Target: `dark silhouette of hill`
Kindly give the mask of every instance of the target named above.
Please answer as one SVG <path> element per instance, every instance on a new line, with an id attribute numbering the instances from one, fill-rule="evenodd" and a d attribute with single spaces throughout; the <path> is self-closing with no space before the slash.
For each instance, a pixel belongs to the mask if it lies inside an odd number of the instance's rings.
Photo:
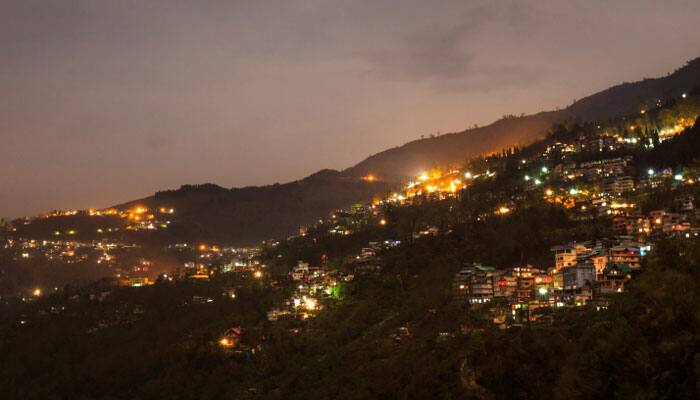
<path id="1" fill-rule="evenodd" d="M 283 237 L 298 231 L 299 225 L 311 223 L 337 209 L 349 206 L 356 202 L 371 199 L 374 194 L 390 190 L 390 183 L 380 181 L 368 182 L 361 179 L 343 176 L 337 171 L 326 169 L 294 182 L 256 187 L 227 189 L 213 184 L 185 185 L 179 189 L 158 192 L 153 196 L 116 206 L 121 209 L 129 208 L 138 204 L 154 208 L 166 205 L 176 209 L 169 234 L 171 240 L 203 240 L 240 245 L 253 245 L 264 239 Z"/>
<path id="2" fill-rule="evenodd" d="M 479 155 L 492 152 L 518 144 L 527 144 L 544 135 L 554 123 L 562 120 L 561 113 L 557 112 L 543 112 L 534 115 L 519 117 L 507 117 L 497 121 L 488 126 L 470 129 L 462 132 L 445 134 L 437 137 L 418 140 L 375 154 L 356 165 L 343 171 L 344 174 L 351 176 L 362 176 L 370 173 L 379 176 L 383 179 L 399 181 L 417 175 L 422 171 L 436 166 L 457 163 L 462 163 L 468 159 Z"/>
<path id="3" fill-rule="evenodd" d="M 657 102 L 679 97 L 684 92 L 688 93 L 700 84 L 700 57 L 689 62 L 683 67 L 664 77 L 644 80 L 632 83 L 623 83 L 579 100 L 564 109 L 517 117 L 513 116 L 505 117 L 487 126 L 414 141 L 373 155 L 356 165 L 342 172 L 350 176 L 360 176 L 371 173 L 389 180 L 398 180 L 415 175 L 420 171 L 434 166 L 462 162 L 467 159 L 482 154 L 496 151 L 518 144 L 527 144 L 544 136 L 553 123 L 560 123 L 569 120 L 602 121 L 637 113 L 640 109 L 654 106 Z"/>

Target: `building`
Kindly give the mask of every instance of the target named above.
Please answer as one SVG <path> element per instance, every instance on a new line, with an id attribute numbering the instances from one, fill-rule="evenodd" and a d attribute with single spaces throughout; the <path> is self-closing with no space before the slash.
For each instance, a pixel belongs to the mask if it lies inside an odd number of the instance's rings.
<path id="1" fill-rule="evenodd" d="M 565 291 L 574 291 L 586 287 L 592 288 L 595 284 L 596 280 L 595 268 L 592 263 L 584 263 L 562 268 L 563 282 L 563 287 Z"/>
<path id="2" fill-rule="evenodd" d="M 641 255 L 639 246 L 627 245 L 618 245 L 620 246 L 611 247 L 608 251 L 608 259 L 610 263 L 617 264 L 626 264 L 632 269 L 639 269 L 641 266 Z"/>
<path id="3" fill-rule="evenodd" d="M 551 249 L 555 254 L 555 267 L 556 271 L 562 270 L 564 268 L 576 265 L 578 259 L 590 253 L 591 249 L 582 244 L 574 243 L 565 245 L 552 247 Z"/>
<path id="4" fill-rule="evenodd" d="M 609 263 L 600 275 L 597 276 L 596 284 L 596 288 L 601 295 L 606 295 L 623 292 L 625 284 L 631 279 L 632 269 L 626 264 L 621 264 Z"/>
<path id="5" fill-rule="evenodd" d="M 621 215 L 616 215 L 613 219 L 613 230 L 615 233 L 627 235 L 645 235 L 650 233 L 652 226 L 651 221 L 647 217 L 640 215 L 633 215 L 629 216 Z"/>
<path id="6" fill-rule="evenodd" d="M 490 301 L 495 297 L 494 281 L 498 282 L 498 277 L 503 274 L 494 268 L 477 264 L 467 264 L 457 273 L 453 279 L 453 297 L 459 302 L 471 304 L 482 304 Z"/>
<path id="7" fill-rule="evenodd" d="M 517 292 L 518 284 L 518 277 L 514 275 L 510 273 L 508 274 L 504 274 L 497 278 L 494 288 L 494 297 L 500 298 L 511 299 L 515 298 Z"/>
<path id="8" fill-rule="evenodd" d="M 602 181 L 601 188 L 601 192 L 611 194 L 620 194 L 633 191 L 635 188 L 635 183 L 633 178 L 629 176 L 617 176 L 613 177 L 606 178 Z"/>
<path id="9" fill-rule="evenodd" d="M 298 266 L 294 267 L 291 273 L 291 276 L 294 281 L 299 281 L 304 280 L 305 276 L 309 274 L 309 264 L 305 262 L 299 261 L 298 262 Z"/>

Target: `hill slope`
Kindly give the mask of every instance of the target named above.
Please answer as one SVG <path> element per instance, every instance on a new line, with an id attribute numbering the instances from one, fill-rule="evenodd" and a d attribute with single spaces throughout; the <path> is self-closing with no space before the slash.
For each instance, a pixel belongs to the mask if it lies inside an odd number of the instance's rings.
<path id="1" fill-rule="evenodd" d="M 542 136 L 554 123 L 563 119 L 560 112 L 545 112 L 537 114 L 521 117 L 504 118 L 488 126 L 472 129 L 457 133 L 444 134 L 438 137 L 413 141 L 371 156 L 360 163 L 342 172 L 349 176 L 361 176 L 371 173 L 388 180 L 398 180 L 417 175 L 422 171 L 438 165 L 446 165 L 454 163 L 461 163 L 468 159 L 482 154 L 500 150 L 521 143 L 528 143 Z"/>
<path id="2" fill-rule="evenodd" d="M 398 147 L 381 152 L 342 172 L 350 176 L 360 176 L 370 173 L 376 174 L 384 179 L 397 180 L 416 175 L 419 171 L 435 166 L 461 162 L 469 158 L 517 144 L 526 144 L 544 136 L 552 124 L 568 120 L 601 121 L 637 113 L 641 109 L 653 106 L 656 102 L 678 97 L 683 93 L 700 85 L 700 57 L 689 62 L 683 67 L 665 77 L 621 84 L 584 98 L 561 110 L 540 113 L 527 116 L 502 119 L 487 126 L 410 142 Z"/>
<path id="3" fill-rule="evenodd" d="M 324 170 L 298 181 L 282 184 L 234 189 L 226 189 L 212 184 L 198 185 L 186 185 L 177 190 L 158 192 L 153 196 L 116 207 L 127 208 L 136 204 L 142 204 L 153 208 L 165 205 L 176 208 L 177 213 L 163 240 L 174 241 L 208 240 L 230 244 L 253 244 L 268 238 L 285 236 L 295 231 L 300 225 L 310 223 L 336 209 L 348 206 L 354 202 L 369 199 L 376 193 L 386 191 L 403 178 L 414 176 L 422 170 L 435 166 L 462 162 L 469 158 L 518 144 L 526 144 L 544 136 L 553 124 L 571 119 L 579 119 L 587 121 L 604 120 L 637 113 L 640 109 L 700 87 L 700 57 L 666 77 L 622 84 L 582 99 L 563 110 L 544 112 L 529 116 L 504 118 L 488 126 L 416 141 L 376 154 L 343 172 Z M 369 183 L 358 178 L 369 173 L 377 175 L 382 180 Z"/>
<path id="4" fill-rule="evenodd" d="M 323 170 L 304 179 L 288 183 L 254 187 L 226 189 L 213 184 L 195 185 L 186 185 L 177 190 L 161 191 L 153 196 L 117 206 L 121 210 L 138 204 L 154 208 L 166 205 L 177 210 L 171 232 L 176 240 L 205 240 L 240 245 L 256 245 L 259 241 L 275 237 L 283 237 L 298 230 L 300 225 L 312 222 L 336 209 L 349 206 L 355 202 L 370 199 L 375 194 L 389 190 L 390 186 L 387 182 L 369 182 L 359 179 L 344 177 L 338 171 Z"/>

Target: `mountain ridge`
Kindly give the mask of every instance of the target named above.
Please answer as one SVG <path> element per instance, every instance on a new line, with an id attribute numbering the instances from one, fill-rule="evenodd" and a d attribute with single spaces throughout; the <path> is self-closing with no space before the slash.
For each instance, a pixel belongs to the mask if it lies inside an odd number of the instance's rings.
<path id="1" fill-rule="evenodd" d="M 289 235 L 302 225 L 311 223 L 337 209 L 344 208 L 356 202 L 369 200 L 376 194 L 391 190 L 403 180 L 417 175 L 426 169 L 464 162 L 470 158 L 517 145 L 524 145 L 543 137 L 554 124 L 570 121 L 599 121 L 638 114 L 641 108 L 651 107 L 659 101 L 680 96 L 681 91 L 697 91 L 700 86 L 700 58 L 696 58 L 667 76 L 620 84 L 583 98 L 564 109 L 523 116 L 507 116 L 486 126 L 414 141 L 377 153 L 344 170 L 323 169 L 304 178 L 289 182 L 237 188 L 225 188 L 211 183 L 183 185 L 178 189 L 164 190 L 147 197 L 119 204 L 114 208 L 125 209 L 139 204 L 153 208 L 167 206 L 177 209 L 172 228 L 161 240 L 188 240 L 195 238 L 233 244 L 253 244 L 266 239 Z M 362 179 L 369 174 L 375 176 L 373 180 Z"/>
<path id="2" fill-rule="evenodd" d="M 625 82 L 587 96 L 562 109 L 515 117 L 505 117 L 485 126 L 408 142 L 400 146 L 385 150 L 370 156 L 353 166 L 342 171 L 350 176 L 361 176 L 367 174 L 374 174 L 387 179 L 401 180 L 418 174 L 421 169 L 429 169 L 437 164 L 446 165 L 460 162 L 466 159 L 515 145 L 524 145 L 545 136 L 552 124 L 570 121 L 603 121 L 637 113 L 640 109 L 652 107 L 659 100 L 663 101 L 679 96 L 684 91 L 691 91 L 700 84 L 700 57 L 689 61 L 682 67 L 663 77 L 647 78 L 633 82 Z"/>

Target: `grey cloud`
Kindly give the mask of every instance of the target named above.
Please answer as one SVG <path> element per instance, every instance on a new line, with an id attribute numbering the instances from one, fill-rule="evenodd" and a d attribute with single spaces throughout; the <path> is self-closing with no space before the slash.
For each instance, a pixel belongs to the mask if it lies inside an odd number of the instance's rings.
<path id="1" fill-rule="evenodd" d="M 515 58 L 508 62 L 489 60 L 484 41 L 484 30 L 517 31 L 523 30 L 534 22 L 534 9 L 521 3 L 499 2 L 491 2 L 470 7 L 458 13 L 458 18 L 447 18 L 443 21 L 420 27 L 402 35 L 392 44 L 379 48 L 366 56 L 372 73 L 383 79 L 394 81 L 431 81 L 437 88 L 453 90 L 490 90 L 513 84 L 522 85 L 533 82 L 533 78 L 541 79 L 544 74 L 531 68 L 523 68 Z"/>

